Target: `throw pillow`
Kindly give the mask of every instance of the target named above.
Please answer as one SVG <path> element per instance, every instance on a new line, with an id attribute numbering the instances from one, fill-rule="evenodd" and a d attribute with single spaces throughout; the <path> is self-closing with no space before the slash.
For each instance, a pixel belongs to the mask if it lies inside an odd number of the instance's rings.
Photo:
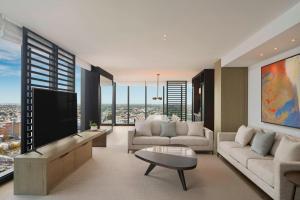
<path id="1" fill-rule="evenodd" d="M 161 122 L 163 121 L 159 120 L 148 120 L 146 121 L 150 121 L 151 125 L 151 131 L 153 136 L 159 136 L 161 132 Z"/>
<path id="2" fill-rule="evenodd" d="M 171 121 L 180 121 L 181 120 L 177 115 L 173 114 L 171 118 Z"/>
<path id="3" fill-rule="evenodd" d="M 235 138 L 235 142 L 239 143 L 240 145 L 245 146 L 249 144 L 255 132 L 255 130 L 249 127 L 247 127 L 243 125 L 238 129 L 238 131 Z"/>
<path id="4" fill-rule="evenodd" d="M 275 132 L 271 132 L 265 133 L 261 132 L 257 132 L 254 137 L 251 148 L 253 151 L 261 155 L 266 156 L 270 151 L 272 147 L 274 140 L 275 136 Z"/>
<path id="5" fill-rule="evenodd" d="M 161 132 L 160 136 L 165 137 L 172 137 L 176 136 L 176 122 L 163 122 L 165 121 L 161 122 Z"/>
<path id="6" fill-rule="evenodd" d="M 176 135 L 185 136 L 188 134 L 188 127 L 187 122 L 183 121 L 176 121 Z"/>
<path id="7" fill-rule="evenodd" d="M 274 160 L 282 162 L 296 161 L 300 161 L 300 142 L 298 141 L 294 141 L 285 136 L 281 139 L 281 140 L 275 154 Z"/>
<path id="8" fill-rule="evenodd" d="M 136 136 L 152 136 L 151 129 L 151 122 L 150 122 L 146 120 L 138 120 L 135 122 Z"/>
<path id="9" fill-rule="evenodd" d="M 188 135 L 191 136 L 199 136 L 204 137 L 204 122 L 202 121 L 198 121 L 200 122 L 188 122 Z"/>

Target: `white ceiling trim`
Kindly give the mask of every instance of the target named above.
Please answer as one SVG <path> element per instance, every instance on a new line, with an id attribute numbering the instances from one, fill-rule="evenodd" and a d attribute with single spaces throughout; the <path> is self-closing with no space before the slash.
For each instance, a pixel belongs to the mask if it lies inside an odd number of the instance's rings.
<path id="1" fill-rule="evenodd" d="M 238 46 L 229 52 L 221 58 L 221 66 L 224 67 L 231 65 L 229 64 L 231 63 L 252 50 L 263 44 L 269 40 L 298 24 L 299 22 L 300 24 L 300 2 L 293 7 L 277 18 L 270 23 L 252 36 L 243 42 Z"/>

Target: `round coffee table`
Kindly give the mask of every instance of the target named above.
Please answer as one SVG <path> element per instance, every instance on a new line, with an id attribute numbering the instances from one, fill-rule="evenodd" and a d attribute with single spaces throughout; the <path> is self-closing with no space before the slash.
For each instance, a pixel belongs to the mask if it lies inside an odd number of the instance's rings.
<path id="1" fill-rule="evenodd" d="M 173 169 L 177 170 L 180 179 L 182 184 L 183 189 L 186 191 L 187 189 L 184 174 L 184 170 L 190 170 L 196 168 L 197 164 L 197 157 L 195 153 L 191 148 L 183 146 L 155 146 L 147 148 L 146 148 L 135 152 L 135 156 L 140 159 L 151 164 L 149 166 L 145 173 L 146 176 L 152 171 L 155 166 L 159 166 L 171 169 Z"/>

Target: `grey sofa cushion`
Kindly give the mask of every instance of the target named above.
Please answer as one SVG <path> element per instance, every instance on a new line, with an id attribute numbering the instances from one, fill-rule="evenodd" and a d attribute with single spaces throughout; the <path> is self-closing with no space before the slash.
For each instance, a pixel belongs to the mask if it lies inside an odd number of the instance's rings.
<path id="1" fill-rule="evenodd" d="M 160 136 L 165 137 L 172 137 L 176 136 L 176 122 L 161 122 L 161 131 Z"/>
<path id="2" fill-rule="evenodd" d="M 175 136 L 177 137 L 172 137 L 170 140 L 170 144 L 180 144 L 190 146 L 207 146 L 209 145 L 209 141 L 208 139 L 204 137 L 194 136 Z"/>
<path id="3" fill-rule="evenodd" d="M 251 148 L 252 150 L 261 155 L 266 156 L 270 151 L 272 147 L 274 140 L 275 136 L 275 132 L 271 132 L 265 133 L 261 132 L 257 132 L 254 137 Z"/>
<path id="4" fill-rule="evenodd" d="M 170 139 L 168 137 L 154 136 L 138 136 L 133 138 L 133 142 L 131 142 L 135 145 L 166 145 L 170 144 Z"/>

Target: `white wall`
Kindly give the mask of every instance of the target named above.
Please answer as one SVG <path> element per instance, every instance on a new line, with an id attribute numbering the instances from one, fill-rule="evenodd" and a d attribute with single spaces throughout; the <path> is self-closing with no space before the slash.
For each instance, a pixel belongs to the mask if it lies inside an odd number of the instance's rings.
<path id="1" fill-rule="evenodd" d="M 300 53 L 300 46 L 296 48 L 285 52 L 256 64 L 249 67 L 248 70 L 248 125 L 251 126 L 259 127 L 278 131 L 279 132 L 283 132 L 291 135 L 295 135 L 300 137 L 300 129 L 291 128 L 282 126 L 265 123 L 261 122 L 261 67 L 263 66 L 274 62 Z"/>

